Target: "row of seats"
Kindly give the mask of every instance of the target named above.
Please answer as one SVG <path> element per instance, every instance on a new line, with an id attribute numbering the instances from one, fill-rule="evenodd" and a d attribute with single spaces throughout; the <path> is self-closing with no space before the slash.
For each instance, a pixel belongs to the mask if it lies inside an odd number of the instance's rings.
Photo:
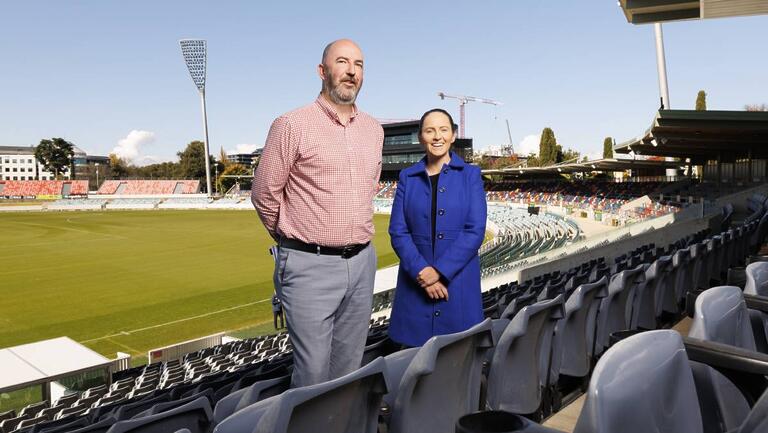
<path id="1" fill-rule="evenodd" d="M 88 181 L 84 180 L 63 181 L 49 180 L 38 180 L 16 181 L 6 180 L 0 182 L 0 197 L 19 197 L 42 196 L 71 195 L 87 195 L 88 191 Z"/>
<path id="2" fill-rule="evenodd" d="M 191 194 L 198 193 L 200 188 L 200 184 L 199 180 L 107 180 L 102 183 L 98 190 L 98 194 L 111 195 L 115 194 L 122 195 L 156 195 L 179 194 Z"/>

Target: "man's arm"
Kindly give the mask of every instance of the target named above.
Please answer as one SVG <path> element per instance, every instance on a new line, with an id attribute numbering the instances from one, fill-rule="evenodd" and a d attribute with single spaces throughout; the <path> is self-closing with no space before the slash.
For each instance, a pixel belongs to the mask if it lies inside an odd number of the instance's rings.
<path id="1" fill-rule="evenodd" d="M 283 201 L 284 190 L 292 167 L 297 157 L 297 143 L 294 142 L 289 122 L 286 117 L 279 117 L 272 124 L 257 168 L 254 174 L 251 197 L 254 206 L 263 224 L 273 239 L 277 240 L 277 232 L 278 218 Z"/>

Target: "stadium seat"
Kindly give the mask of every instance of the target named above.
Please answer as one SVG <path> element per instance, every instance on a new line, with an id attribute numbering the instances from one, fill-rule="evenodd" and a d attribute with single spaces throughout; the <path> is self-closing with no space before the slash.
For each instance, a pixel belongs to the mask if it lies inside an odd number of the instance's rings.
<path id="1" fill-rule="evenodd" d="M 284 376 L 257 382 L 248 387 L 236 391 L 221 399 L 216 405 L 214 412 L 214 420 L 217 425 L 230 415 L 251 405 L 265 399 L 279 394 L 290 388 L 290 374 Z"/>
<path id="2" fill-rule="evenodd" d="M 756 352 L 755 338 L 751 324 L 749 311 L 746 306 L 742 292 L 737 286 L 718 286 L 705 291 L 698 296 L 695 305 L 695 313 L 689 333 L 689 337 L 730 345 Z"/>
<path id="3" fill-rule="evenodd" d="M 378 416 L 382 397 L 387 391 L 385 371 L 386 365 L 382 357 L 363 367 L 340 378 L 318 384 L 291 389 L 279 395 L 251 405 L 229 417 L 216 426 L 214 433 L 269 433 L 321 431 L 331 433 L 376 433 L 378 425 Z"/>
<path id="4" fill-rule="evenodd" d="M 439 433 L 451 431 L 460 416 L 478 410 L 481 381 L 482 364 L 486 351 L 493 346 L 492 323 L 490 319 L 486 320 L 465 331 L 453 334 L 435 336 L 429 339 L 422 347 L 405 350 L 386 357 L 389 392 L 385 399 L 391 411 L 389 425 L 390 433 Z"/>
<path id="5" fill-rule="evenodd" d="M 746 275 L 747 281 L 744 290 L 745 294 L 762 296 L 764 297 L 768 297 L 768 262 L 755 262 L 746 266 Z"/>
<path id="6" fill-rule="evenodd" d="M 565 304 L 565 317 L 556 324 L 553 341 L 552 358 L 549 375 L 550 379 L 549 387 L 554 396 L 557 392 L 557 384 L 561 375 L 582 378 L 589 374 L 592 360 L 595 354 L 596 340 L 596 326 L 598 309 L 601 302 L 608 294 L 608 282 L 606 276 L 594 283 L 582 284 L 570 295 Z M 559 405 L 555 404 L 555 409 L 559 409 Z"/>
<path id="7" fill-rule="evenodd" d="M 610 345 L 610 334 L 617 331 L 632 329 L 631 320 L 635 300 L 641 287 L 645 280 L 645 266 L 642 262 L 632 268 L 623 270 L 616 274 L 612 275 L 607 291 L 607 295 L 600 300 L 597 321 L 596 339 L 594 353 L 599 355 Z"/>
<path id="8" fill-rule="evenodd" d="M 116 422 L 115 418 L 108 417 L 102 420 L 94 422 L 80 428 L 76 428 L 73 422 L 71 426 L 67 424 L 59 427 L 54 427 L 42 429 L 32 433 L 106 433 L 112 425 Z"/>
<path id="9" fill-rule="evenodd" d="M 163 412 L 154 415 L 117 422 L 111 426 L 107 433 L 161 433 L 174 432 L 180 429 L 186 428 L 192 433 L 208 433 L 212 420 L 212 413 L 209 400 L 205 397 L 201 397 L 182 406 Z"/>
<path id="10" fill-rule="evenodd" d="M 157 404 L 167 402 L 171 400 L 170 394 L 163 394 L 155 397 L 151 396 L 134 402 L 118 406 L 110 415 L 115 417 L 119 421 L 127 420 L 130 419 L 137 414 L 146 410 Z"/>
<path id="11" fill-rule="evenodd" d="M 546 398 L 547 378 L 552 348 L 552 338 L 556 323 L 564 317 L 564 294 L 560 294 L 555 299 L 543 301 L 523 308 L 511 320 L 501 319 L 494 321 L 494 329 L 497 323 L 503 324 L 503 331 L 499 337 L 495 346 L 488 374 L 487 407 L 494 410 L 502 410 L 520 414 L 532 414 L 538 411 L 542 416 L 544 411 L 543 404 Z"/>
<path id="12" fill-rule="evenodd" d="M 673 267 L 671 256 L 661 256 L 651 263 L 645 270 L 644 280 L 642 284 L 638 285 L 636 293 L 634 297 L 631 316 L 628 329 L 644 329 L 648 330 L 657 328 L 660 322 L 660 318 L 662 314 L 662 303 L 666 292 L 671 285 L 669 277 Z"/>

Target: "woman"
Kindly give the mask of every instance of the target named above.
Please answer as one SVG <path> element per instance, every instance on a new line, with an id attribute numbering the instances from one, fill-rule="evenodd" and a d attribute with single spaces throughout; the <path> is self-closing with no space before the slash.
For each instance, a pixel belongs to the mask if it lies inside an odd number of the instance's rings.
<path id="1" fill-rule="evenodd" d="M 389 229 L 392 245 L 400 260 L 397 285 L 389 329 L 391 340 L 406 346 L 420 346 L 432 336 L 463 331 L 483 320 L 478 250 L 484 240 L 487 210 L 484 190 L 479 168 L 465 163 L 461 158 L 450 150 L 455 139 L 456 127 L 450 114 L 440 109 L 434 109 L 425 113 L 420 120 L 419 139 L 427 155 L 416 164 L 401 171 L 393 205 Z"/>

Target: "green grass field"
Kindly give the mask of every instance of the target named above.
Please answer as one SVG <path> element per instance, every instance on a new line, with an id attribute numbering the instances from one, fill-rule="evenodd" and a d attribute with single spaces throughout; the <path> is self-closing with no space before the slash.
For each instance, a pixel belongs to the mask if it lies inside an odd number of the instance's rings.
<path id="1" fill-rule="evenodd" d="M 272 259 L 267 250 L 272 242 L 253 211 L 115 211 L 111 212 L 0 213 L 0 348 L 66 335 L 109 357 L 114 357 L 117 351 L 143 356 L 150 349 L 218 332 L 247 329 L 254 332 L 271 330 Z M 374 240 L 379 256 L 379 267 L 389 266 L 397 261 L 386 232 L 389 216 L 377 215 L 375 221 L 377 234 Z"/>

